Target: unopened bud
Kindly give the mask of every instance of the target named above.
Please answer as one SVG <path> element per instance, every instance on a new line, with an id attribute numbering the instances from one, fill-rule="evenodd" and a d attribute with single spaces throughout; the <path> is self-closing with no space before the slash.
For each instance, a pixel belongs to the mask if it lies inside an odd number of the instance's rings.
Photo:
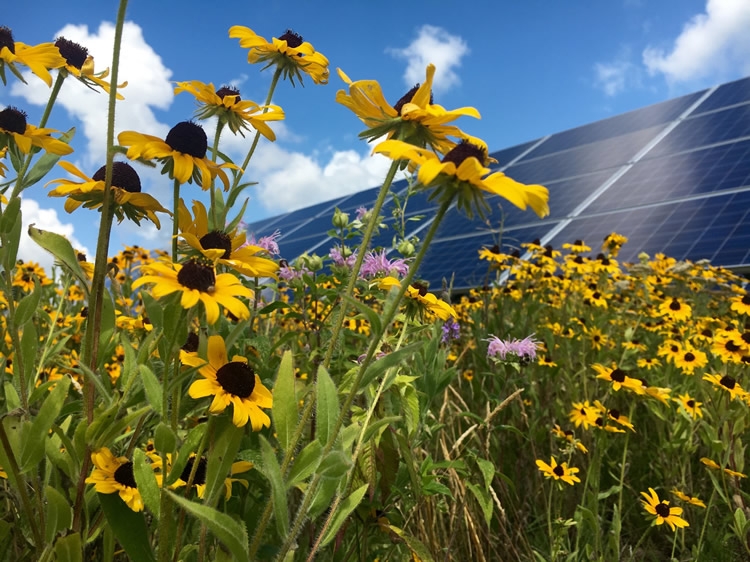
<path id="1" fill-rule="evenodd" d="M 332 222 L 334 227 L 339 228 L 346 228 L 349 224 L 349 217 L 348 213 L 345 213 L 336 208 L 333 217 Z"/>
<path id="2" fill-rule="evenodd" d="M 415 247 L 413 243 L 408 240 L 404 239 L 399 244 L 397 247 L 399 253 L 406 258 L 413 256 L 415 252 Z"/>

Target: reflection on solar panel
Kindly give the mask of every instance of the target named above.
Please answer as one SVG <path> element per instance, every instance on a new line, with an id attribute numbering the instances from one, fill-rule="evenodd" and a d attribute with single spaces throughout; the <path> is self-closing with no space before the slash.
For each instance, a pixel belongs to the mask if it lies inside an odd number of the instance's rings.
<path id="1" fill-rule="evenodd" d="M 456 290 L 483 285 L 487 280 L 487 265 L 478 260 L 478 249 L 498 243 L 505 252 L 536 239 L 559 248 L 562 243 L 582 239 L 594 248 L 613 230 L 630 238 L 619 257 L 624 261 L 635 261 L 640 252 L 654 253 L 662 252 L 677 259 L 709 259 L 716 265 L 731 267 L 750 266 L 750 77 L 502 150 L 491 155 L 499 162 L 493 167 L 524 183 L 542 183 L 549 188 L 551 216 L 542 220 L 507 203 L 500 208 L 500 198 L 489 201 L 493 211 L 486 221 L 470 220 L 452 208 L 444 219 L 418 273 L 436 289 L 452 278 Z M 277 227 L 282 233 L 279 243 L 284 258 L 291 259 L 308 250 L 324 255 L 335 242 L 327 236 L 334 207 L 353 213 L 359 206 L 372 207 L 379 189 L 375 188 L 249 225 L 248 230 L 258 236 L 271 234 Z M 428 225 L 436 206 L 424 192 L 409 198 L 407 215 L 424 215 L 424 221 L 408 223 L 407 235 L 419 232 Z M 394 231 L 388 229 L 376 238 L 374 244 L 389 247 Z M 406 182 L 398 182 L 392 189 L 399 194 L 406 190 Z M 382 213 L 390 218 L 389 202 Z"/>

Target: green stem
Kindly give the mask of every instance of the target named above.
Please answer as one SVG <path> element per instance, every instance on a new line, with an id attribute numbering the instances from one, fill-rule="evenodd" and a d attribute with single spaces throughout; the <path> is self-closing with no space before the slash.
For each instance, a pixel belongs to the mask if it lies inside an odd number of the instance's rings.
<path id="1" fill-rule="evenodd" d="M 45 127 L 53 106 L 57 98 L 68 71 L 60 70 L 50 93 L 48 101 L 41 119 L 38 126 L 40 129 Z M 27 156 L 20 171 L 19 171 L 11 198 L 17 197 L 23 189 L 22 187 L 26 172 L 29 167 L 35 151 L 32 148 Z"/>
<path id="2" fill-rule="evenodd" d="M 699 539 L 697 546 L 697 556 L 700 557 L 705 534 L 707 527 L 710 513 L 716 493 L 716 489 L 714 488 L 709 499 L 709 501 L 706 508 L 706 512 Z"/>
<path id="3" fill-rule="evenodd" d="M 345 399 L 333 429 L 330 433 L 331 437 L 324 448 L 322 458 L 329 454 L 332 449 L 359 389 L 361 382 L 380 344 L 383 335 L 395 317 L 400 303 L 407 291 L 445 214 L 452 204 L 452 198 L 447 198 L 438 210 L 419 251 L 406 276 L 403 280 L 399 291 L 395 298 L 388 300 L 386 307 L 381 317 L 383 321 L 380 329 L 371 340 L 364 360 L 361 365 L 350 391 Z M 290 531 L 278 555 L 278 560 L 283 560 L 296 540 L 320 481 L 320 475 L 316 475 L 307 489 Z M 296 447 L 296 442 L 290 448 Z"/>
<path id="4" fill-rule="evenodd" d="M 211 211 L 213 223 L 213 229 L 218 231 L 221 227 L 218 218 L 216 206 L 216 197 L 215 193 L 216 187 L 212 182 L 210 190 Z M 212 150 L 212 161 L 216 162 L 218 154 L 218 148 L 221 134 L 223 129 L 224 123 L 219 119 L 217 123 Z"/>
<path id="5" fill-rule="evenodd" d="M 553 494 L 554 484 L 551 483 L 549 492 L 548 496 L 547 509 L 547 521 L 548 535 L 550 543 L 550 561 L 555 559 L 553 530 L 552 529 L 552 518 L 551 514 L 552 510 L 552 498 Z"/>
<path id="6" fill-rule="evenodd" d="M 177 263 L 178 248 L 179 218 L 180 186 L 179 180 L 175 179 L 173 186 L 173 219 L 172 242 L 172 262 Z"/>
<path id="7" fill-rule="evenodd" d="M 257 130 L 251 146 L 245 158 L 241 167 L 241 173 L 237 174 L 231 187 L 232 189 L 236 188 L 247 167 L 258 144 L 260 136 L 260 131 Z M 266 100 L 264 104 L 266 106 L 270 104 L 274 92 L 282 72 L 282 70 L 279 66 L 274 73 Z M 268 109 L 267 107 L 263 111 L 263 113 L 267 113 Z"/>
<path id="8" fill-rule="evenodd" d="M 117 98 L 117 86 L 122 35 L 128 0 L 120 0 L 117 17 L 113 47 L 113 56 L 111 81 L 108 109 L 106 148 L 105 185 L 103 195 L 101 220 L 98 238 L 92 286 L 89 302 L 89 315 L 81 353 L 81 362 L 96 371 L 99 340 L 102 318 L 102 305 L 104 297 L 108 249 L 114 212 L 111 189 L 113 176 L 115 111 Z M 73 531 L 80 532 L 83 508 L 85 481 L 90 464 L 90 452 L 87 447 L 80 474 L 74 510 Z M 95 387 L 91 381 L 84 385 L 85 395 L 85 412 L 87 423 L 91 425 L 93 418 Z"/>
<path id="9" fill-rule="evenodd" d="M 630 433 L 629 431 L 626 435 L 621 463 L 621 466 L 619 482 L 618 512 L 618 516 L 622 522 L 623 493 L 626 464 Z M 621 532 L 621 523 L 620 525 L 615 538 L 616 544 L 616 552 L 620 552 Z M 628 421 L 632 419 L 635 404 L 633 403 L 630 408 L 628 417 Z"/>

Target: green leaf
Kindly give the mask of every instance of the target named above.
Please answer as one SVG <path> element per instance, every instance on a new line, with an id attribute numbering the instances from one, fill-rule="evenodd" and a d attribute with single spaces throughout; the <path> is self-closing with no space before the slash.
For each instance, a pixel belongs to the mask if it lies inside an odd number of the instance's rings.
<path id="1" fill-rule="evenodd" d="M 350 457 L 342 451 L 333 450 L 322 461 L 316 471 L 322 478 L 339 479 L 347 473 L 352 464 Z"/>
<path id="2" fill-rule="evenodd" d="M 149 542 L 150 533 L 145 521 L 143 512 L 136 513 L 130 509 L 117 493 L 107 494 L 97 493 L 104 514 L 116 538 L 131 560 L 136 560 L 146 562 L 155 562 L 155 557 Z"/>
<path id="3" fill-rule="evenodd" d="M 190 457 L 190 454 L 196 451 L 201 440 L 206 430 L 206 424 L 200 424 L 194 428 L 189 432 L 178 453 L 176 459 L 173 459 L 173 464 L 167 482 L 168 485 L 173 484 L 182 473 Z"/>
<path id="4" fill-rule="evenodd" d="M 71 378 L 63 377 L 49 394 L 43 403 L 38 414 L 32 423 L 29 434 L 23 444 L 20 463 L 22 472 L 36 468 L 44 456 L 45 443 L 49 433 L 60 411 L 67 396 Z"/>
<path id="5" fill-rule="evenodd" d="M 34 279 L 35 287 L 33 291 L 18 302 L 15 313 L 14 321 L 16 326 L 22 326 L 32 319 L 34 314 L 38 308 L 42 292 L 38 279 Z"/>
<path id="6" fill-rule="evenodd" d="M 177 494 L 167 491 L 173 501 L 188 513 L 204 524 L 214 535 L 220 541 L 229 549 L 235 561 L 242 562 L 250 562 L 248 554 L 248 537 L 247 530 L 244 524 L 235 520 L 230 516 L 211 507 L 195 503 Z"/>
<path id="7" fill-rule="evenodd" d="M 47 543 L 52 543 L 58 532 L 70 528 L 72 521 L 72 509 L 67 499 L 56 489 L 50 486 L 45 486 L 46 517 L 46 532 L 45 536 Z"/>
<path id="8" fill-rule="evenodd" d="M 266 306 L 260 310 L 258 314 L 265 315 L 270 313 L 276 310 L 285 309 L 289 309 L 289 304 L 281 301 L 274 301 Z"/>
<path id="9" fill-rule="evenodd" d="M 480 505 L 484 515 L 487 525 L 489 525 L 492 517 L 493 505 L 491 499 L 486 491 L 471 483 L 467 483 L 466 485 L 472 492 Z"/>
<path id="10" fill-rule="evenodd" d="M 58 538 L 55 544 L 55 553 L 57 562 L 82 562 L 82 545 L 80 535 L 79 533 L 72 533 L 70 535 Z"/>
<path id="11" fill-rule="evenodd" d="M 336 493 L 342 481 L 341 479 L 327 478 L 321 478 L 318 486 L 314 493 L 314 496 L 307 511 L 307 515 L 312 519 L 314 519 L 323 513 L 330 505 L 332 499 Z"/>
<path id="12" fill-rule="evenodd" d="M 327 529 L 320 544 L 324 546 L 330 542 L 336 535 L 338 531 L 354 509 L 358 506 L 369 486 L 365 484 L 350 494 L 339 506 L 331 521 L 331 523 Z"/>
<path id="13" fill-rule="evenodd" d="M 332 434 L 340 411 L 336 387 L 327 370 L 322 364 L 318 370 L 317 381 L 316 425 L 317 437 L 321 444 L 325 446 L 333 436 Z"/>
<path id="14" fill-rule="evenodd" d="M 29 237 L 44 249 L 51 253 L 62 265 L 80 281 L 83 287 L 88 287 L 89 282 L 78 261 L 77 255 L 68 239 L 61 235 L 56 233 L 42 230 L 30 225 L 28 229 Z"/>
<path id="15" fill-rule="evenodd" d="M 96 450 L 111 443 L 130 426 L 140 417 L 150 414 L 153 410 L 149 405 L 141 408 L 124 416 L 108 426 L 104 427 L 102 433 L 96 439 L 92 446 L 93 449 Z"/>
<path id="16" fill-rule="evenodd" d="M 283 451 L 287 452 L 292 443 L 292 439 L 298 420 L 298 406 L 295 388 L 296 384 L 291 351 L 287 350 L 282 357 L 273 391 L 272 418 L 278 441 Z"/>
<path id="17" fill-rule="evenodd" d="M 145 505 L 154 515 L 157 520 L 160 516 L 160 489 L 157 482 L 154 471 L 144 451 L 137 447 L 133 452 L 133 472 L 137 487 Z"/>
<path id="18" fill-rule="evenodd" d="M 33 379 L 34 367 L 36 363 L 37 354 L 39 350 L 39 341 L 35 324 L 30 319 L 23 327 L 23 332 L 21 336 L 21 355 L 23 359 L 23 369 L 25 380 L 27 384 L 31 383 L 33 385 Z"/>
<path id="19" fill-rule="evenodd" d="M 42 179 L 52 168 L 59 160 L 61 156 L 46 151 L 37 161 L 25 176 L 23 182 L 23 188 L 25 189 L 33 185 Z M 57 139 L 69 145 L 76 132 L 75 126 L 61 136 Z"/>
<path id="20" fill-rule="evenodd" d="M 381 376 L 386 370 L 396 366 L 402 361 L 406 360 L 419 350 L 424 344 L 423 340 L 409 345 L 387 355 L 371 364 L 364 375 L 359 388 L 364 388 L 372 382 L 377 377 Z"/>
<path id="21" fill-rule="evenodd" d="M 266 439 L 261 434 L 260 439 L 263 462 L 262 472 L 269 481 L 271 485 L 273 506 L 277 530 L 281 537 L 286 537 L 289 528 L 287 499 L 286 494 L 286 489 L 276 455 L 273 449 Z"/>
<path id="22" fill-rule="evenodd" d="M 137 366 L 148 402 L 152 405 L 153 409 L 163 418 L 163 413 L 162 409 L 163 403 L 163 393 L 162 386 L 154 373 L 147 365 L 142 364 Z"/>
<path id="23" fill-rule="evenodd" d="M 479 468 L 482 473 L 484 480 L 485 484 L 485 488 L 488 492 L 495 474 L 495 467 L 493 463 L 485 459 L 477 458 L 476 461 Z"/>
<path id="24" fill-rule="evenodd" d="M 18 202 L 15 219 L 10 219 L 5 227 L 11 229 L 3 234 L 3 243 L 0 249 L 0 256 L 2 257 L 3 265 L 6 271 L 12 271 L 15 266 L 20 242 L 22 227 L 22 219 L 20 205 L 20 199 L 14 199 Z M 10 203 L 1 217 L 5 219 L 9 217 L 10 211 Z"/>
<path id="25" fill-rule="evenodd" d="M 380 333 L 381 328 L 380 313 L 369 307 L 357 299 L 355 299 L 346 295 L 342 295 L 345 301 L 360 311 L 365 317 L 370 325 L 371 333 Z"/>
<path id="26" fill-rule="evenodd" d="M 206 487 L 204 495 L 204 504 L 213 506 L 218 499 L 219 493 L 225 491 L 225 480 L 236 457 L 245 429 L 236 427 L 231 420 L 231 416 L 216 417 L 215 437 L 208 458 L 206 473 Z"/>
<path id="27" fill-rule="evenodd" d="M 0 233 L 5 234 L 9 234 L 14 230 L 16 223 L 21 223 L 21 200 L 19 196 L 11 199 L 2 211 L 2 215 L 0 217 Z"/>
<path id="28" fill-rule="evenodd" d="M 320 464 L 322 456 L 322 445 L 316 440 L 309 443 L 299 454 L 296 458 L 288 475 L 287 486 L 291 487 L 304 480 L 314 473 Z"/>
<path id="29" fill-rule="evenodd" d="M 363 442 L 369 441 L 376 433 L 380 434 L 385 426 L 395 424 L 402 420 L 402 416 L 389 416 L 378 420 L 372 423 L 368 426 L 366 430 L 363 438 Z"/>
<path id="30" fill-rule="evenodd" d="M 177 438 L 174 432 L 169 426 L 162 422 L 157 425 L 154 435 L 154 446 L 157 451 L 174 454 L 176 448 Z"/>
<path id="31" fill-rule="evenodd" d="M 416 539 L 408 535 L 401 529 L 395 526 L 389 525 L 389 529 L 402 539 L 404 540 L 408 547 L 418 558 L 422 562 L 435 562 L 425 545 Z"/>

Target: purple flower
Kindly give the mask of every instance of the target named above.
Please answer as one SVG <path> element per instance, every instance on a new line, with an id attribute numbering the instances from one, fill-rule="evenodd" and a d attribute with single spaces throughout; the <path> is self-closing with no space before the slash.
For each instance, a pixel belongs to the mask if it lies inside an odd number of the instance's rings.
<path id="1" fill-rule="evenodd" d="M 369 278 L 390 275 L 401 277 L 405 276 L 408 272 L 409 267 L 405 259 L 398 258 L 393 260 L 389 260 L 384 249 L 377 252 L 370 251 L 365 255 L 360 272 L 360 277 L 365 278 Z"/>
<path id="2" fill-rule="evenodd" d="M 274 233 L 268 236 L 262 237 L 256 241 L 254 234 L 251 235 L 248 244 L 258 246 L 262 248 L 272 255 L 280 255 L 280 252 L 277 240 L 281 235 L 281 232 L 277 229 Z"/>
<path id="3" fill-rule="evenodd" d="M 368 212 L 367 208 L 363 206 L 360 206 L 360 207 L 356 209 L 356 219 L 361 221 L 365 216 Z"/>
<path id="4" fill-rule="evenodd" d="M 460 337 L 460 324 L 450 317 L 443 325 L 442 328 L 442 332 L 441 343 L 445 344 L 452 340 L 458 340 Z"/>
<path id="5" fill-rule="evenodd" d="M 309 274 L 310 272 L 307 268 L 303 266 L 299 269 L 297 269 L 291 265 L 282 265 L 279 270 L 279 277 L 285 281 L 289 282 L 296 279 L 300 279 L 304 274 Z"/>
<path id="6" fill-rule="evenodd" d="M 520 340 L 515 339 L 509 340 L 502 340 L 492 334 L 489 339 L 483 340 L 489 342 L 487 356 L 504 360 L 508 354 L 516 355 L 519 359 L 531 361 L 536 359 L 536 355 L 537 347 L 539 342 L 535 341 L 532 335 Z"/>
<path id="7" fill-rule="evenodd" d="M 339 266 L 343 266 L 351 268 L 356 260 L 356 251 L 352 252 L 346 257 L 343 256 L 340 246 L 333 246 L 329 251 L 329 255 L 334 264 Z"/>

